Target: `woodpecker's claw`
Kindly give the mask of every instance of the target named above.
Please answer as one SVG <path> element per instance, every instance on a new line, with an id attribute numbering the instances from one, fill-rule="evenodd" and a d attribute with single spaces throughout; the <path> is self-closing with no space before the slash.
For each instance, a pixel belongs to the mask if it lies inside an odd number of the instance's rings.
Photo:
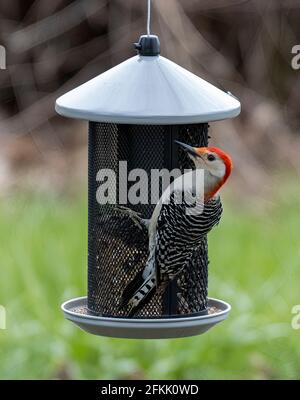
<path id="1" fill-rule="evenodd" d="M 141 230 L 143 230 L 143 224 L 144 226 L 146 225 L 145 220 L 144 221 L 141 217 L 141 213 L 135 211 L 129 208 L 122 206 L 119 206 L 115 207 L 115 211 L 116 211 L 131 219 L 134 224 Z"/>

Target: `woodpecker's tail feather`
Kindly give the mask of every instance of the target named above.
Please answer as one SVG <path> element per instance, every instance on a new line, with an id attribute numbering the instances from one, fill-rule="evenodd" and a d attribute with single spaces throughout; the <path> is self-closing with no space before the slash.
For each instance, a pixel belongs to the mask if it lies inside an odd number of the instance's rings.
<path id="1" fill-rule="evenodd" d="M 140 271 L 135 277 L 125 288 L 122 294 L 121 300 L 119 305 L 119 309 L 126 307 L 134 294 L 143 284 L 144 282 L 143 276 L 143 271 Z"/>
<path id="2" fill-rule="evenodd" d="M 121 303 L 119 309 L 127 307 L 129 308 L 128 316 L 133 316 L 139 310 L 140 310 L 145 303 L 150 300 L 150 299 L 154 293 L 154 290 L 156 286 L 156 282 L 155 273 L 151 274 L 145 279 L 143 279 L 143 274 L 141 271 L 136 277 L 125 289 L 122 296 Z"/>

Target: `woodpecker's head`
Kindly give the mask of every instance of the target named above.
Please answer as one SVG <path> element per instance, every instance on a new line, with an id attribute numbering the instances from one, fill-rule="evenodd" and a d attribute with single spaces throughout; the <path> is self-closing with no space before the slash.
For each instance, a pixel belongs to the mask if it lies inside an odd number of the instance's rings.
<path id="1" fill-rule="evenodd" d="M 216 147 L 193 147 L 184 143 L 176 141 L 176 142 L 182 149 L 186 151 L 193 162 L 194 162 L 196 169 L 203 169 L 205 172 L 207 178 L 206 181 L 208 185 L 207 189 L 211 197 L 222 187 L 227 180 L 231 173 L 233 165 L 232 161 L 230 156 L 222 150 Z"/>

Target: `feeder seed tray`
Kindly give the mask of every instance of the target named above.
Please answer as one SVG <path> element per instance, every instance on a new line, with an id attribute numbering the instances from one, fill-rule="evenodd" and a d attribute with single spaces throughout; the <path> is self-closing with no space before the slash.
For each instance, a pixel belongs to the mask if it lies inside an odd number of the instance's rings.
<path id="1" fill-rule="evenodd" d="M 211 298 L 208 299 L 208 315 L 186 316 L 171 318 L 116 318 L 96 316 L 89 313 L 87 307 L 87 297 L 80 297 L 66 302 L 62 305 L 62 309 L 66 318 L 74 323 L 87 332 L 95 335 L 111 337 L 137 339 L 161 339 L 185 337 L 199 335 L 204 333 L 220 322 L 226 319 L 231 309 L 230 305 L 223 301 Z"/>

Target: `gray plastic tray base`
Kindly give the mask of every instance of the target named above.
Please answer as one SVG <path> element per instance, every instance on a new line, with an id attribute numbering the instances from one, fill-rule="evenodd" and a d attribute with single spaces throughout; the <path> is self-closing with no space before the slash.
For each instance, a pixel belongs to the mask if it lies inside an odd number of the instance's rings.
<path id="1" fill-rule="evenodd" d="M 203 334 L 218 323 L 226 319 L 232 307 L 225 302 L 217 299 L 209 298 L 208 304 L 209 308 L 209 314 L 200 316 L 184 316 L 176 318 L 151 318 L 147 319 L 119 318 L 96 316 L 89 314 L 87 308 L 87 297 L 82 297 L 63 302 L 62 309 L 66 319 L 71 321 L 87 332 L 95 335 L 121 338 L 144 339 L 160 339 L 186 337 Z"/>

